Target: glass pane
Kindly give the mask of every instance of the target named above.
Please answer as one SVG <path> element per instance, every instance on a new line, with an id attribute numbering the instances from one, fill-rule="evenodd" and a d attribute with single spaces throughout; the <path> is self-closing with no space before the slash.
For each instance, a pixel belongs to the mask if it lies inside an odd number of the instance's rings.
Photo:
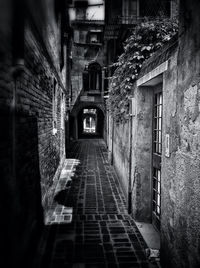
<path id="1" fill-rule="evenodd" d="M 153 188 L 156 189 L 157 187 L 157 182 L 155 178 L 153 178 Z"/>
<path id="2" fill-rule="evenodd" d="M 158 182 L 158 185 L 157 190 L 160 195 L 160 189 L 161 191 L 160 186 L 160 182 Z"/>
<path id="3" fill-rule="evenodd" d="M 158 142 L 161 143 L 161 137 L 162 139 L 161 135 L 161 131 L 158 131 Z"/>
<path id="4" fill-rule="evenodd" d="M 156 191 L 154 189 L 153 194 L 153 200 L 156 201 Z"/>
<path id="5" fill-rule="evenodd" d="M 162 126 L 162 118 L 161 117 L 157 120 L 159 120 L 159 130 L 161 130 Z"/>
<path id="6" fill-rule="evenodd" d="M 160 194 L 161 186 L 160 180 L 161 182 L 161 170 L 154 168 L 153 171 L 153 210 L 159 217 L 160 213 L 161 198 Z"/>
<path id="7" fill-rule="evenodd" d="M 99 90 L 99 80 L 100 76 L 99 78 L 99 73 L 97 73 L 96 76 L 96 90 Z"/>
<path id="8" fill-rule="evenodd" d="M 160 215 L 160 207 L 157 206 L 157 214 Z"/>
<path id="9" fill-rule="evenodd" d="M 157 130 L 154 130 L 154 142 L 158 142 L 158 135 Z"/>
<path id="10" fill-rule="evenodd" d="M 155 213 L 156 209 L 156 205 L 154 201 L 153 203 L 153 210 Z"/>
<path id="11" fill-rule="evenodd" d="M 159 105 L 159 93 L 157 93 L 156 96 L 156 104 Z"/>
<path id="12" fill-rule="evenodd" d="M 157 205 L 160 206 L 160 196 L 161 195 L 157 194 Z"/>
<path id="13" fill-rule="evenodd" d="M 157 178 L 159 182 L 161 178 L 161 171 L 157 169 Z"/>
<path id="14" fill-rule="evenodd" d="M 159 102 L 162 106 L 162 94 L 160 92 L 160 98 Z"/>

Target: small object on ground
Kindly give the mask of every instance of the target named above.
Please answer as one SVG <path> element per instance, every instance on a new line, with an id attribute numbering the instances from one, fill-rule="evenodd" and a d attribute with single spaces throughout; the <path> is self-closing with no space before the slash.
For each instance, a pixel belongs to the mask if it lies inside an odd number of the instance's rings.
<path id="1" fill-rule="evenodd" d="M 154 249 L 149 248 L 145 249 L 146 255 L 149 260 L 155 261 L 159 261 L 160 257 L 160 251 L 158 249 Z"/>

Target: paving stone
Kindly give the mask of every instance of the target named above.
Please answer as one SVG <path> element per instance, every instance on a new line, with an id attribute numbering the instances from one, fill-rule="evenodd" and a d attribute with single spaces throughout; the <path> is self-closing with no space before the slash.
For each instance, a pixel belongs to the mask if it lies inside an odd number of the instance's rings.
<path id="1" fill-rule="evenodd" d="M 118 263 L 120 268 L 140 268 L 140 264 L 136 262 L 132 262 L 126 263 L 120 262 Z"/>
<path id="2" fill-rule="evenodd" d="M 149 262 L 146 258 L 144 251 L 146 245 L 132 218 L 127 212 L 127 207 L 124 195 L 117 178 L 113 170 L 108 161 L 106 148 L 103 140 L 81 140 L 73 143 L 68 153 L 63 172 L 58 184 L 56 195 L 57 195 L 48 214 L 47 227 L 51 226 L 49 233 L 45 251 L 40 268 L 47 267 L 54 268 L 64 267 L 71 268 L 107 268 L 111 267 L 116 268 L 138 268 L 158 268 L 157 263 Z M 72 223 L 67 222 L 68 215 L 72 215 Z M 70 181 L 66 192 L 66 185 L 70 177 Z"/>

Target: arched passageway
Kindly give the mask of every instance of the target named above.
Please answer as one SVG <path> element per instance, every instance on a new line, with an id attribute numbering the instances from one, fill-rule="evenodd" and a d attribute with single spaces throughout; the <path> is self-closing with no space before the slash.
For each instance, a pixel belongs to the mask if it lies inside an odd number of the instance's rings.
<path id="1" fill-rule="evenodd" d="M 104 127 L 104 115 L 100 108 L 95 107 L 86 107 L 80 110 L 77 117 L 78 125 L 78 138 L 101 138 L 103 137 Z"/>

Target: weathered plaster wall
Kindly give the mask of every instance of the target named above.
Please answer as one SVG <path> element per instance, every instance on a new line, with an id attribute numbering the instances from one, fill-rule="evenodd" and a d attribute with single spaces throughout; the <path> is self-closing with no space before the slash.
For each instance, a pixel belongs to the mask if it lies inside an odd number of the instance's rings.
<path id="1" fill-rule="evenodd" d="M 128 198 L 128 191 L 129 171 L 129 144 L 130 144 L 129 139 L 129 125 L 130 124 L 127 123 L 123 124 L 114 124 L 114 129 L 111 133 L 113 141 L 111 141 L 111 143 L 113 142 L 113 164 L 114 166 L 121 183 L 123 189 L 125 194 L 126 198 Z"/>
<path id="2" fill-rule="evenodd" d="M 152 160 L 151 162 L 152 146 L 152 111 L 153 91 L 152 87 L 140 87 L 135 89 L 134 99 L 136 99 L 135 104 L 136 104 L 135 111 L 135 115 L 133 118 L 133 127 L 132 131 L 133 135 L 132 143 L 133 141 L 132 160 L 132 177 L 133 191 L 132 195 L 133 201 L 133 214 L 136 220 L 141 221 L 150 221 L 151 217 L 151 178 L 151 168 Z"/>
<path id="3" fill-rule="evenodd" d="M 132 212 L 135 219 L 139 221 L 150 221 L 151 217 L 151 190 L 150 186 L 151 176 L 151 160 L 152 126 L 152 88 L 147 87 L 145 88 L 141 88 L 135 89 L 134 95 L 136 107 L 134 107 L 135 113 L 132 119 L 132 149 L 131 178 L 132 200 Z M 112 123 L 110 124 L 109 151 L 113 153 L 113 164 L 117 173 L 126 196 L 128 196 L 129 183 L 130 145 L 130 123 L 128 120 L 127 123 L 114 125 L 114 132 L 112 127 Z M 113 139 L 113 146 L 112 143 L 112 137 Z"/>
<path id="4" fill-rule="evenodd" d="M 200 171 L 200 104 L 200 38 L 199 31 L 200 19 L 199 15 L 200 9 L 200 1 L 181 0 L 180 3 L 180 28 L 178 50 L 176 42 L 163 50 L 151 59 L 146 66 L 141 72 L 144 75 L 149 72 L 164 61 L 169 60 L 168 70 L 163 73 L 163 119 L 162 152 L 161 195 L 161 265 L 165 268 L 195 268 L 200 266 L 200 244 L 199 240 L 200 234 L 200 181 L 199 177 Z M 150 217 L 145 217 L 144 210 L 149 216 L 148 198 L 146 199 L 145 194 L 149 195 L 149 175 L 151 159 L 150 147 L 151 127 L 152 118 L 151 105 L 152 107 L 150 89 L 146 88 L 137 88 L 134 94 L 136 101 L 137 110 L 136 115 L 133 119 L 133 144 L 132 167 L 132 179 L 136 174 L 135 186 L 133 196 L 133 213 L 136 218 L 148 220 Z M 128 147 L 128 126 L 126 130 L 121 126 L 117 126 L 116 131 L 114 150 L 115 168 L 119 162 L 118 174 L 120 175 L 122 183 L 127 186 L 125 179 L 127 176 L 127 166 L 124 162 L 128 162 L 128 158 L 123 153 Z M 167 154 L 166 137 L 167 133 L 169 136 L 169 157 Z"/>
<path id="5" fill-rule="evenodd" d="M 176 59 L 170 65 L 170 70 L 166 73 L 164 97 L 165 102 L 164 105 L 164 126 L 163 139 L 165 139 L 165 134 L 169 134 L 170 138 L 170 158 L 164 157 L 165 147 L 163 152 L 162 167 L 162 221 L 161 244 L 161 258 L 163 267 L 192 267 L 200 267 L 200 256 L 199 251 L 200 245 L 199 241 L 200 233 L 200 182 L 199 178 L 200 170 L 200 152 L 199 148 L 200 140 L 200 115 L 199 110 L 200 78 L 199 74 L 200 66 L 200 43 L 199 30 L 200 20 L 199 16 L 200 6 L 199 0 L 192 3 L 188 1 L 181 1 L 181 16 L 180 29 L 181 35 L 178 55 L 176 67 Z"/>

